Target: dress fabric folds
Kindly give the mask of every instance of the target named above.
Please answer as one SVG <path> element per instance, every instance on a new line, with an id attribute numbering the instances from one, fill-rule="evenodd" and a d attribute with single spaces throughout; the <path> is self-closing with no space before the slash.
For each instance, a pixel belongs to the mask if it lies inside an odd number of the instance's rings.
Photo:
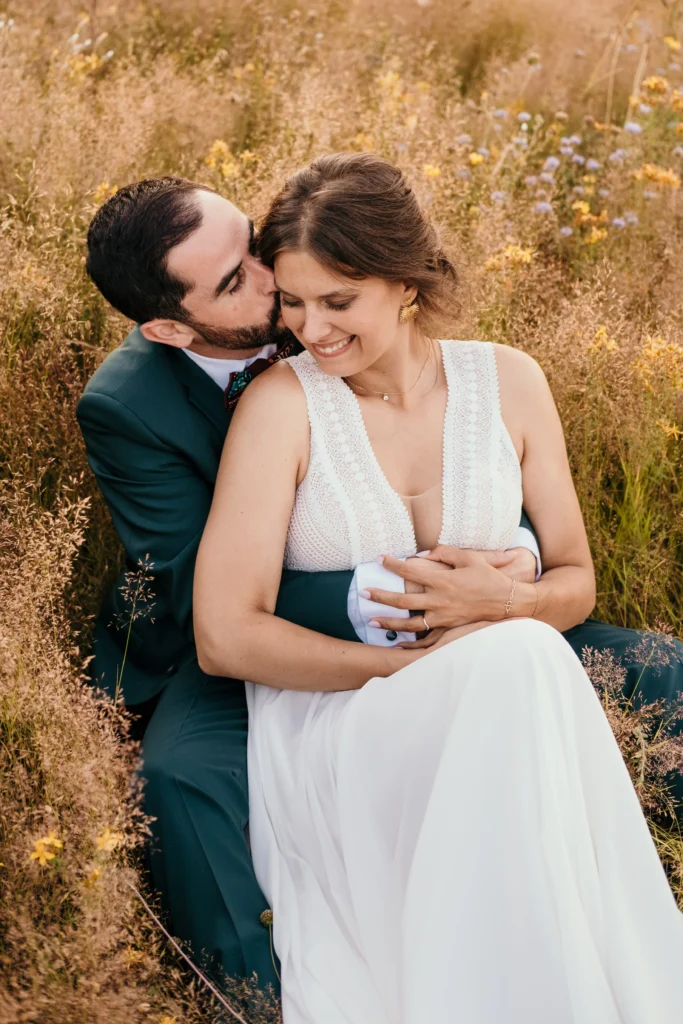
<path id="1" fill-rule="evenodd" d="M 274 944 L 281 961 L 284 1024 L 626 1024 L 679 1024 L 683 1019 L 683 925 L 622 758 L 590 681 L 569 645 L 551 626 L 531 620 L 508 620 L 466 636 L 387 678 L 374 678 L 356 692 L 296 692 L 248 683 L 250 836 L 257 878 L 274 911 Z M 311 427 L 311 458 L 307 476 L 298 489 L 287 545 L 287 567 L 312 570 L 348 568 L 388 550 L 405 557 L 416 552 L 409 514 L 374 458 L 356 398 L 340 379 L 325 376 L 307 353 L 290 360 L 306 393 Z M 444 427 L 442 542 L 463 547 L 505 548 L 519 521 L 521 493 L 520 467 L 500 414 L 494 347 L 478 342 L 441 342 L 449 392 Z"/>

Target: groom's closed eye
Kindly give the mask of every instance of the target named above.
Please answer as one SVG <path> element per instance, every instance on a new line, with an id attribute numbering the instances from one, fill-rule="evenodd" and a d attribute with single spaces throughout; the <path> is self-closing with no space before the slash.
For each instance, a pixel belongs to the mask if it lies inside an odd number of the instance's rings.
<path id="1" fill-rule="evenodd" d="M 242 287 L 245 277 L 243 262 L 242 260 L 238 265 L 226 273 L 217 286 L 214 292 L 214 298 L 218 298 L 227 290 L 230 295 L 236 293 Z M 249 219 L 249 227 L 248 250 L 250 256 L 254 256 L 256 249 L 255 230 L 253 221 Z M 232 288 L 228 288 L 234 279 L 235 283 Z"/>

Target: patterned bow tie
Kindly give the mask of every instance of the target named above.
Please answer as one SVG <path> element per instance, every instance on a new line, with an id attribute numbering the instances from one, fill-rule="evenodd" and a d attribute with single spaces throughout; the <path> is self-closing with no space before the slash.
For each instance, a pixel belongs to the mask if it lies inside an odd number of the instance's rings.
<path id="1" fill-rule="evenodd" d="M 258 359 L 240 371 L 233 372 L 230 376 L 224 395 L 225 408 L 230 412 L 234 410 L 244 390 L 251 381 L 270 366 L 301 351 L 301 347 L 295 338 L 287 342 L 270 357 Z"/>

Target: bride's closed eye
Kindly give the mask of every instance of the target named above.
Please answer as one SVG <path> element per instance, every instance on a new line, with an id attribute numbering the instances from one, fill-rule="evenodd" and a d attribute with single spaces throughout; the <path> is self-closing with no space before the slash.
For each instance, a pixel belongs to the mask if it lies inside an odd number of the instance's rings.
<path id="1" fill-rule="evenodd" d="M 325 304 L 328 309 L 336 311 L 343 311 L 348 309 L 351 305 L 353 300 L 349 300 L 339 304 L 326 301 Z M 289 300 L 281 295 L 280 300 L 282 305 L 289 308 L 293 308 L 301 306 L 303 304 L 298 300 Z"/>

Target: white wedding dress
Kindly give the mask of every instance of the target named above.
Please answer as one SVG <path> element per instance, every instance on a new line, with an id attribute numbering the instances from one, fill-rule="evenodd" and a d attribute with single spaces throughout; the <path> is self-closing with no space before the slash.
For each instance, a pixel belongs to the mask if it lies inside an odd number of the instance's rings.
<path id="1" fill-rule="evenodd" d="M 623 761 L 592 685 L 572 650 L 556 630 L 535 620 L 511 620 L 483 629 L 434 652 L 388 678 L 374 678 L 356 692 L 297 692 L 248 683 L 250 832 L 256 875 L 274 912 L 274 944 L 281 961 L 284 1024 L 681 1024 L 683 1020 L 683 918 L 675 904 Z M 290 360 L 307 396 L 311 430 L 310 468 L 296 495 L 286 551 L 287 567 L 312 571 L 350 569 L 386 550 L 404 556 L 415 554 L 415 537 L 407 509 L 382 472 L 368 441 L 358 401 L 341 379 L 326 376 L 307 353 Z M 521 474 L 514 448 L 501 418 L 493 347 L 478 342 L 442 342 L 449 391 L 444 430 L 442 543 L 484 549 L 506 548 L 521 517 Z"/>

